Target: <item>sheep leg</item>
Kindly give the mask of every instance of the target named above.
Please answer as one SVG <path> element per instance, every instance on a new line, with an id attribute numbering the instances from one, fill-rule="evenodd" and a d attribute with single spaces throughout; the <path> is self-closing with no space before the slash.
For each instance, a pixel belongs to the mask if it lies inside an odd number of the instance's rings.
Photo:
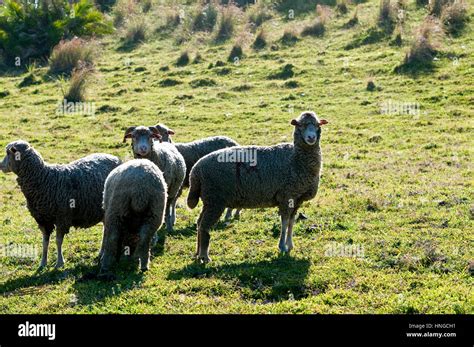
<path id="1" fill-rule="evenodd" d="M 52 228 L 40 225 L 39 227 L 42 232 L 42 256 L 39 268 L 40 269 L 41 269 L 47 266 L 48 251 L 50 236 L 52 232 Z"/>
<path id="2" fill-rule="evenodd" d="M 144 224 L 140 229 L 139 236 L 139 240 L 134 253 L 134 258 L 140 258 L 140 266 L 142 271 L 146 271 L 149 269 L 150 251 L 150 247 L 151 241 L 156 231 L 148 224 Z"/>
<path id="3" fill-rule="evenodd" d="M 171 202 L 171 223 L 173 227 L 175 225 L 176 217 L 176 210 L 177 198 L 179 197 L 175 197 Z"/>
<path id="4" fill-rule="evenodd" d="M 102 256 L 100 260 L 101 267 L 100 272 L 102 274 L 106 274 L 117 260 L 117 256 L 119 251 L 119 247 L 121 247 L 120 240 L 119 229 L 115 226 L 110 225 L 105 228 L 103 244 L 103 251 Z"/>
<path id="5" fill-rule="evenodd" d="M 282 214 L 281 215 L 281 233 L 279 243 L 279 249 L 282 253 L 286 253 L 288 250 L 286 244 L 286 234 L 288 225 L 288 221 L 289 219 L 286 215 Z"/>
<path id="6" fill-rule="evenodd" d="M 173 227 L 171 219 L 171 199 L 168 199 L 166 206 L 165 215 L 165 221 L 167 229 L 168 234 L 169 233 L 173 231 Z"/>
<path id="7" fill-rule="evenodd" d="M 241 209 L 237 209 L 235 212 L 234 217 L 234 219 L 238 220 L 240 219 L 240 215 Z"/>
<path id="8" fill-rule="evenodd" d="M 60 268 L 64 266 L 64 260 L 63 256 L 62 247 L 64 236 L 67 232 L 67 228 L 66 230 L 60 229 L 62 228 L 57 228 L 56 233 L 57 256 L 57 261 L 55 267 L 56 268 Z"/>
<path id="9" fill-rule="evenodd" d="M 224 219 L 225 223 L 229 223 L 232 217 L 232 209 L 230 208 L 228 208 Z"/>
<path id="10" fill-rule="evenodd" d="M 294 247 L 292 238 L 293 232 L 293 227 L 295 222 L 296 214 L 297 213 L 292 213 L 289 220 L 287 233 L 286 244 L 287 252 L 290 253 L 290 252 Z"/>
<path id="11" fill-rule="evenodd" d="M 200 246 L 200 234 L 201 233 L 197 232 L 197 241 L 195 257 L 197 259 L 199 254 Z M 202 210 L 201 212 L 196 223 L 197 228 L 199 231 L 199 225 L 201 224 L 202 216 L 203 215 Z"/>
<path id="12" fill-rule="evenodd" d="M 198 233 L 199 243 L 197 260 L 206 263 L 211 261 L 209 254 L 209 246 L 210 236 L 209 231 L 219 220 L 221 216 L 225 209 L 225 206 L 217 206 L 219 205 L 208 206 L 204 205 L 201 213 L 200 222 L 198 226 Z"/>

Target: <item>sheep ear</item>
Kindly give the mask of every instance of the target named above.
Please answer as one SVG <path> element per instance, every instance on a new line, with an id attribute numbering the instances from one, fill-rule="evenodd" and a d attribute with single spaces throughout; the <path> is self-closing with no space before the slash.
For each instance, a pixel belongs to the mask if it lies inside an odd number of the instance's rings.
<path id="1" fill-rule="evenodd" d="M 322 119 L 319 121 L 319 125 L 321 126 L 327 124 L 328 124 L 328 121 L 326 119 Z"/>
<path id="2" fill-rule="evenodd" d="M 175 133 L 173 130 L 169 129 L 168 128 L 167 133 L 170 135 L 174 135 Z"/>
<path id="3" fill-rule="evenodd" d="M 152 133 L 152 138 L 154 138 L 160 140 L 161 143 L 162 137 L 159 131 L 156 126 L 152 126 L 150 127 L 149 128 L 149 129 Z"/>
<path id="4" fill-rule="evenodd" d="M 295 119 L 294 118 L 291 122 L 291 125 L 295 126 L 299 126 L 300 125 L 298 121 Z"/>
<path id="5" fill-rule="evenodd" d="M 14 146 L 11 146 L 9 149 L 10 152 L 14 154 L 18 151 Z"/>
<path id="6" fill-rule="evenodd" d="M 132 133 L 135 129 L 137 127 L 129 127 L 125 132 L 123 140 L 124 144 L 125 143 L 127 139 L 132 137 Z"/>

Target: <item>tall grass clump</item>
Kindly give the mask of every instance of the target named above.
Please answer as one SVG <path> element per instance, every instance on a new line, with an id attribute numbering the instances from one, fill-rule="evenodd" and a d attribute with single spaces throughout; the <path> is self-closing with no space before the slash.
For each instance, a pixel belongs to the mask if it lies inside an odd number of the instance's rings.
<path id="1" fill-rule="evenodd" d="M 215 36 L 215 42 L 222 42 L 226 41 L 232 37 L 235 29 L 236 20 L 236 16 L 239 10 L 233 5 L 229 5 L 222 9 Z"/>
<path id="2" fill-rule="evenodd" d="M 412 44 L 408 52 L 405 57 L 404 64 L 405 67 L 413 67 L 423 69 L 432 67 L 434 57 L 441 47 L 441 43 L 444 33 L 441 25 L 437 19 L 431 16 L 426 18 L 424 22 L 416 29 Z"/>
<path id="3" fill-rule="evenodd" d="M 134 17 L 140 13 L 140 8 L 135 0 L 118 0 L 112 10 L 113 24 L 116 28 L 118 28 L 126 24 L 128 20 Z"/>
<path id="4" fill-rule="evenodd" d="M 270 9 L 262 2 L 259 2 L 254 5 L 250 6 L 247 10 L 248 21 L 255 27 L 259 27 L 266 21 L 272 18 L 272 13 Z"/>
<path id="5" fill-rule="evenodd" d="M 256 50 L 260 50 L 266 47 L 267 46 L 267 42 L 266 35 L 264 30 L 261 30 L 257 35 L 252 45 L 252 47 Z"/>
<path id="6" fill-rule="evenodd" d="M 358 7 L 356 7 L 356 8 L 353 15 L 349 20 L 349 21 L 344 24 L 344 28 L 349 29 L 347 28 L 351 28 L 359 24 L 358 13 Z"/>
<path id="7" fill-rule="evenodd" d="M 77 68 L 73 70 L 67 91 L 63 92 L 64 98 L 67 102 L 80 102 L 86 100 L 86 89 L 87 83 L 94 70 L 88 67 L 82 68 Z"/>
<path id="8" fill-rule="evenodd" d="M 295 45 L 298 40 L 298 35 L 297 31 L 293 28 L 286 28 L 281 38 L 280 37 L 280 41 L 283 45 L 290 46 Z"/>
<path id="9" fill-rule="evenodd" d="M 95 46 L 92 42 L 88 42 L 82 39 L 76 37 L 71 40 L 63 40 L 59 42 L 59 44 L 54 47 L 49 60 L 49 73 L 56 75 L 70 75 L 73 70 L 79 67 L 79 64 L 92 66 L 96 52 Z"/>
<path id="10" fill-rule="evenodd" d="M 211 32 L 214 28 L 217 22 L 219 10 L 218 12 L 218 5 L 214 1 L 210 1 L 208 4 L 198 5 L 196 12 L 193 17 L 192 22 L 192 31 L 206 31 Z"/>
<path id="11" fill-rule="evenodd" d="M 303 28 L 302 32 L 302 36 L 321 36 L 325 34 L 326 28 L 326 24 L 330 16 L 330 10 L 326 7 L 320 6 L 322 5 L 317 5 L 316 9 L 317 15 L 316 19 L 310 24 Z"/>
<path id="12" fill-rule="evenodd" d="M 467 3 L 463 0 L 458 0 L 444 6 L 441 11 L 441 20 L 447 32 L 451 34 L 457 34 L 461 32 L 464 28 L 468 19 L 469 21 Z"/>
<path id="13" fill-rule="evenodd" d="M 25 1 L 5 0 L 0 11 L 0 50 L 4 63 L 12 67 L 20 57 L 22 67 L 30 59 L 41 59 L 49 57 L 52 48 L 58 44 L 61 39 L 68 39 L 76 36 L 80 37 L 99 36 L 112 32 L 112 26 L 96 8 L 91 0 L 80 0 L 72 4 L 63 0 L 40 0 L 36 6 L 34 1 Z"/>
<path id="14" fill-rule="evenodd" d="M 336 11 L 337 9 L 338 13 L 343 14 L 343 15 L 348 13 L 348 7 L 347 0 L 338 0 L 336 6 Z"/>
<path id="15" fill-rule="evenodd" d="M 188 51 L 183 51 L 179 57 L 176 62 L 176 66 L 180 67 L 188 65 L 190 61 L 190 57 Z"/>
<path id="16" fill-rule="evenodd" d="M 233 46 L 230 53 L 228 57 L 228 61 L 236 63 L 237 62 L 243 57 L 243 51 L 241 43 L 237 42 L 233 45 Z"/>
<path id="17" fill-rule="evenodd" d="M 451 1 L 449 0 L 430 0 L 428 3 L 428 7 L 430 15 L 440 17 L 443 7 L 449 3 Z"/>
<path id="18" fill-rule="evenodd" d="M 141 18 L 135 18 L 128 21 L 124 29 L 122 40 L 123 40 L 123 46 L 134 46 L 145 41 L 147 37 L 148 27 L 147 23 Z"/>
<path id="19" fill-rule="evenodd" d="M 391 0 L 380 0 L 379 13 L 378 12 L 377 24 L 385 33 L 390 34 L 394 31 L 397 21 L 397 10 L 395 6 L 391 2 Z"/>

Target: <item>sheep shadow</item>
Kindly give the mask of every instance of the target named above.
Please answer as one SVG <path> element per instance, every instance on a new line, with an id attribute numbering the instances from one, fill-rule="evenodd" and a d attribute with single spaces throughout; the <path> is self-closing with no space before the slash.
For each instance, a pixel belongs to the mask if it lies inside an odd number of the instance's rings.
<path id="1" fill-rule="evenodd" d="M 136 269 L 136 264 L 128 261 L 126 265 L 122 260 L 116 267 L 115 272 L 116 278 L 111 281 L 107 281 L 101 280 L 94 276 L 98 271 L 98 267 L 96 266 L 90 268 L 91 271 L 75 281 L 72 286 L 76 300 L 76 305 L 82 305 L 89 306 L 99 302 L 104 302 L 107 298 L 119 295 L 130 290 L 132 290 L 140 286 L 144 278 L 144 273 Z"/>
<path id="2" fill-rule="evenodd" d="M 264 260 L 257 262 L 247 262 L 236 264 L 228 264 L 215 266 L 209 265 L 205 266 L 201 264 L 195 263 L 188 265 L 181 269 L 173 271 L 169 273 L 167 279 L 176 281 L 184 279 L 195 278 L 216 278 L 235 283 L 237 280 L 237 285 L 240 289 L 242 296 L 249 300 L 262 300 L 265 302 L 276 302 L 291 299 L 299 300 L 312 294 L 305 283 L 310 267 L 310 260 L 306 259 L 295 259 L 290 256 L 279 256 L 269 260 Z"/>
<path id="3" fill-rule="evenodd" d="M 22 289 L 30 288 L 39 287 L 46 285 L 59 283 L 70 278 L 75 278 L 89 269 L 89 266 L 84 264 L 80 264 L 72 268 L 61 269 L 47 268 L 42 270 L 38 270 L 31 275 L 26 275 L 12 279 L 0 284 L 0 295 L 4 296 L 13 295 L 22 295 L 26 291 L 22 291 Z"/>

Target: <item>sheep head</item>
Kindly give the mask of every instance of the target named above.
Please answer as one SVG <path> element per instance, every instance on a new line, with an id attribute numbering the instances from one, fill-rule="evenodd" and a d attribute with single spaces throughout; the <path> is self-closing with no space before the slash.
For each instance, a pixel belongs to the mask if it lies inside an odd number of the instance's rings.
<path id="1" fill-rule="evenodd" d="M 129 127 L 125 132 L 123 141 L 125 142 L 129 137 L 132 141 L 132 147 L 135 158 L 148 158 L 153 148 L 153 140 L 157 139 L 161 141 L 161 136 L 158 129 L 152 126 L 152 127 L 139 126 L 137 127 Z"/>
<path id="2" fill-rule="evenodd" d="M 295 128 L 294 133 L 294 137 L 295 145 L 301 144 L 302 145 L 312 146 L 319 143 L 320 138 L 321 134 L 321 127 L 329 122 L 324 119 L 319 120 L 314 112 L 306 111 L 301 114 L 297 119 L 293 119 L 291 123 Z"/>

